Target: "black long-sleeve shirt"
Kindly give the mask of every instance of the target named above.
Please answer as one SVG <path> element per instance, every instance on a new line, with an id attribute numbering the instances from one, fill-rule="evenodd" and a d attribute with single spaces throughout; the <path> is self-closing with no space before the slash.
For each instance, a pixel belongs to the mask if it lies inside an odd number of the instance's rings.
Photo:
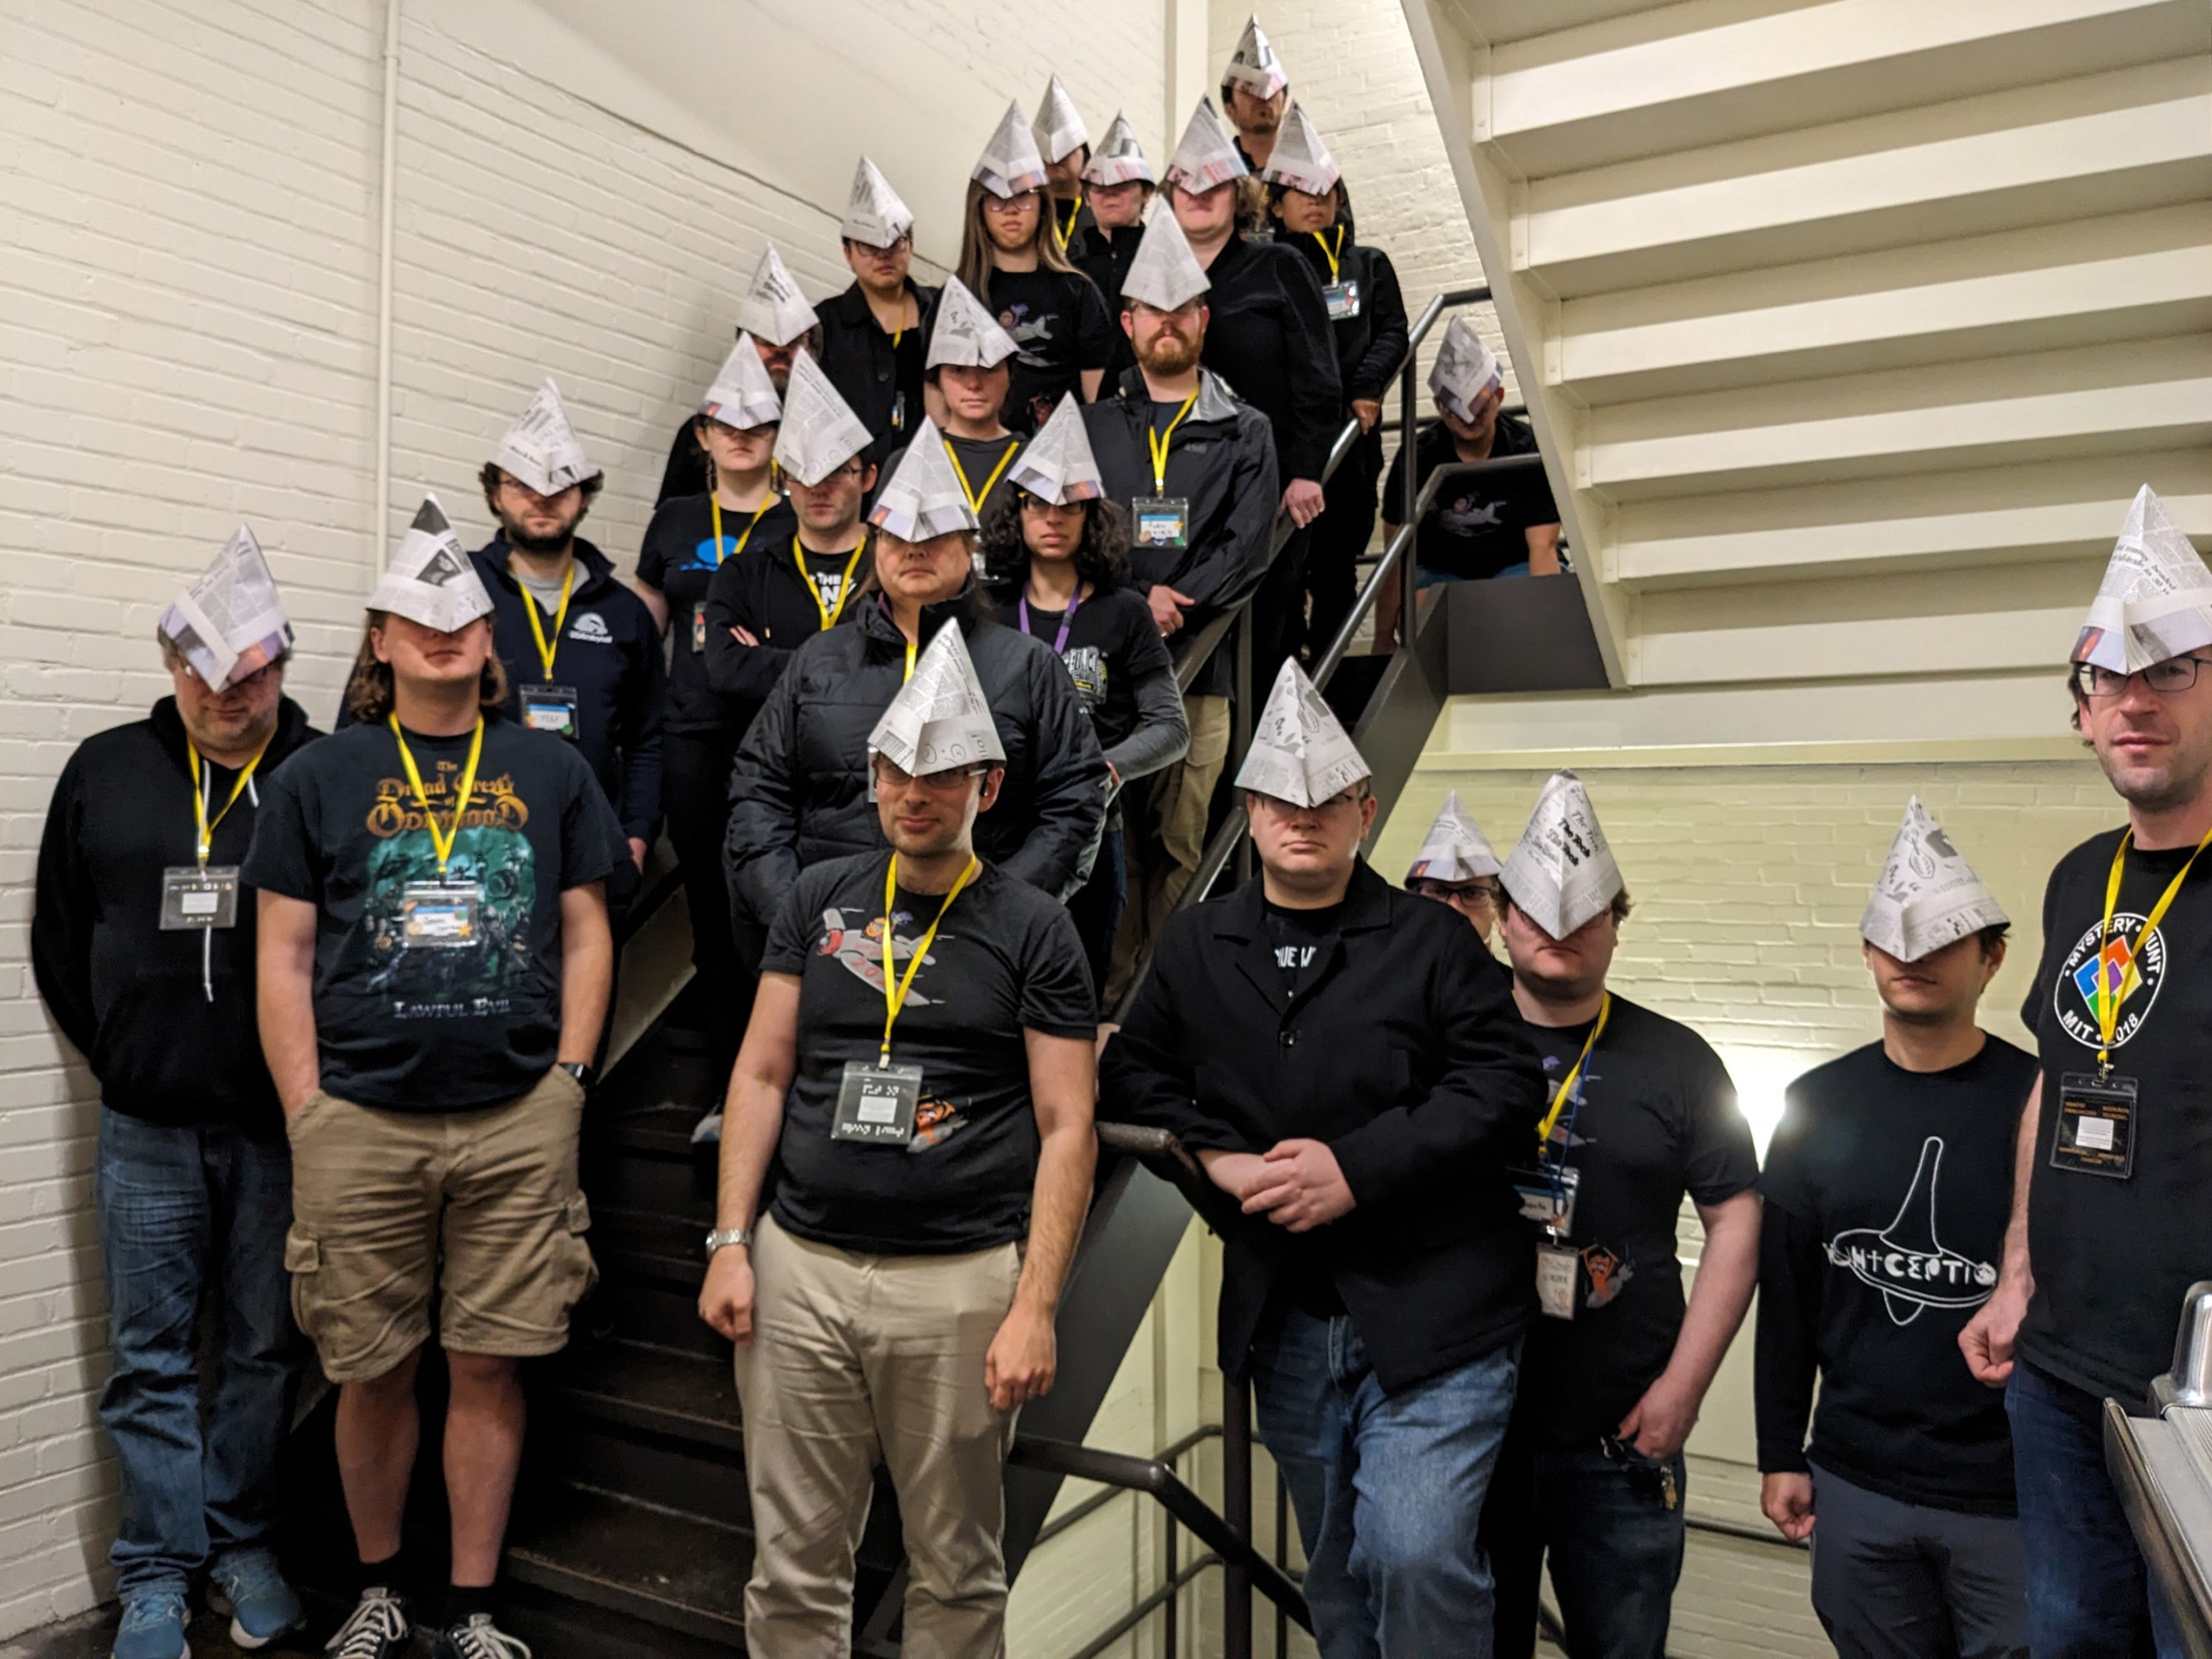
<path id="1" fill-rule="evenodd" d="M 1358 399 L 1381 400 L 1389 390 L 1391 376 L 1404 357 L 1410 337 L 1409 321 L 1397 275 L 1386 252 L 1346 239 L 1340 246 L 1334 234 L 1289 233 L 1277 222 L 1276 240 L 1300 252 L 1322 283 L 1346 283 L 1356 289 L 1358 313 L 1335 319 L 1331 325 L 1345 403 Z"/>
<path id="2" fill-rule="evenodd" d="M 1222 378 L 1237 395 L 1267 417 L 1273 426 L 1280 477 L 1318 481 L 1343 418 L 1344 398 L 1322 285 L 1304 258 L 1289 247 L 1231 236 L 1207 269 L 1209 318 L 1200 361 Z"/>

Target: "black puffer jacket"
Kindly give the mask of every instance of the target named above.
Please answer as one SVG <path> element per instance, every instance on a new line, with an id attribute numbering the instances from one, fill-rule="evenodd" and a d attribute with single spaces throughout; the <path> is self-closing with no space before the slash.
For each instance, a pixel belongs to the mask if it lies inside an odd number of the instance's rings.
<path id="1" fill-rule="evenodd" d="M 878 596 L 868 596 L 837 627 L 808 640 L 793 654 L 748 733 L 732 769 L 724 860 L 734 901 L 765 924 L 802 868 L 884 845 L 868 788 L 867 736 L 904 681 L 907 643 Z M 975 825 L 976 851 L 1006 872 L 1063 899 L 1086 880 L 1097 852 L 1108 793 L 1109 774 L 1088 717 L 1067 673 L 1048 644 L 995 623 L 973 585 L 963 595 L 923 611 L 921 634 L 925 644 L 949 621 L 959 623 L 1007 757 L 1002 793 Z"/>

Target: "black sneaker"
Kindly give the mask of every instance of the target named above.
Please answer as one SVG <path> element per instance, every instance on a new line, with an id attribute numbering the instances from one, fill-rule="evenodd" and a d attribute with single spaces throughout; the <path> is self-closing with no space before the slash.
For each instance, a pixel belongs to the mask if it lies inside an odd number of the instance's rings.
<path id="1" fill-rule="evenodd" d="M 380 1585 L 364 1589 L 355 1608 L 326 1644 L 325 1652 L 336 1659 L 399 1659 L 409 1645 L 411 1627 L 402 1600 L 397 1591 Z"/>
<path id="2" fill-rule="evenodd" d="M 434 1659 L 532 1659 L 532 1650 L 526 1643 L 499 1630 L 489 1613 L 477 1613 L 447 1626 L 440 1634 L 434 1650 Z"/>

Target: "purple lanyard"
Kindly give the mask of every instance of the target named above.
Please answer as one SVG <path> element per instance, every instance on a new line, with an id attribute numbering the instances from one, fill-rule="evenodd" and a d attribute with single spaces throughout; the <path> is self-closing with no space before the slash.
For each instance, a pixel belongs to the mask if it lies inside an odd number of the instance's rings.
<path id="1" fill-rule="evenodd" d="M 1056 655 L 1064 654 L 1073 618 L 1080 603 L 1079 588 L 1072 597 L 1064 614 L 1053 647 Z M 1018 611 L 1022 630 L 1026 635 L 1033 635 L 1025 593 L 1018 599 Z"/>

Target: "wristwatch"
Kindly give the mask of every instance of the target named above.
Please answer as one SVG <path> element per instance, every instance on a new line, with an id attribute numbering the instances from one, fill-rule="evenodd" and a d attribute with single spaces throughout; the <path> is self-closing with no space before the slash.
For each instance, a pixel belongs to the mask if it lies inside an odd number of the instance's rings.
<path id="1" fill-rule="evenodd" d="M 751 1239 L 750 1229 L 743 1227 L 711 1231 L 705 1237 L 704 1245 L 706 1256 L 710 1261 L 721 1249 L 732 1246 L 749 1246 Z"/>
<path id="2" fill-rule="evenodd" d="M 556 1062 L 557 1067 L 570 1075 L 580 1087 L 588 1088 L 593 1080 L 592 1067 L 586 1062 Z"/>

